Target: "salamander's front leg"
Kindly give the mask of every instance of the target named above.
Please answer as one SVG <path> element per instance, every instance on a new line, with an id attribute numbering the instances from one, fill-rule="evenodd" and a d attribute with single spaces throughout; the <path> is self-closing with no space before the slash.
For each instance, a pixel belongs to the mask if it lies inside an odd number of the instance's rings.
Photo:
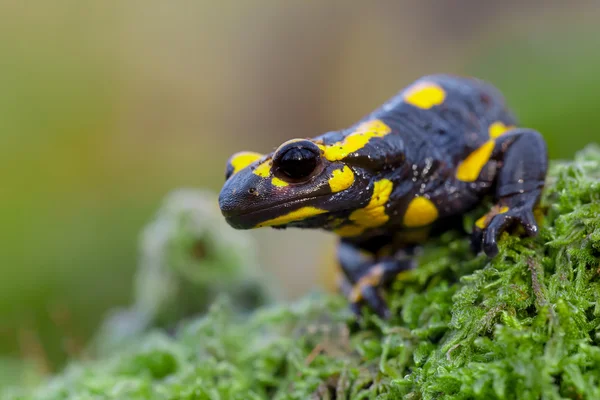
<path id="1" fill-rule="evenodd" d="M 343 275 L 340 285 L 341 290 L 350 302 L 350 306 L 355 315 L 360 316 L 361 312 L 360 307 L 365 304 L 381 317 L 387 319 L 389 315 L 389 309 L 381 294 L 381 289 L 391 283 L 400 272 L 414 268 L 414 262 L 412 257 L 399 255 L 382 257 L 377 257 L 373 254 L 365 251 L 350 243 L 342 241 L 338 248 L 338 259 Z"/>
<path id="2" fill-rule="evenodd" d="M 497 139 L 492 158 L 496 161 L 499 168 L 496 186 L 496 197 L 497 203 L 490 212 L 476 222 L 473 235 L 473 246 L 476 251 L 483 250 L 488 256 L 493 257 L 498 253 L 497 241 L 502 232 L 518 223 L 524 228 L 527 235 L 534 236 L 538 234 L 538 227 L 534 215 L 534 209 L 539 201 L 545 180 L 548 162 L 546 145 L 544 140 L 538 132 L 528 129 L 513 129 Z"/>

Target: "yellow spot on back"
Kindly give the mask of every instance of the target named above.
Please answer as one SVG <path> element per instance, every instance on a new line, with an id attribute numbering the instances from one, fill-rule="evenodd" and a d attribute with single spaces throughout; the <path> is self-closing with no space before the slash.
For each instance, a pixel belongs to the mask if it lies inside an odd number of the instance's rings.
<path id="1" fill-rule="evenodd" d="M 369 204 L 363 208 L 356 210 L 350 214 L 349 219 L 353 224 L 347 225 L 340 228 L 335 231 L 336 234 L 346 237 L 351 236 L 356 236 L 362 233 L 366 229 L 380 226 L 384 224 L 389 220 L 389 216 L 385 212 L 385 207 L 393 188 L 393 183 L 387 179 L 383 179 L 374 183 L 373 193 Z"/>
<path id="2" fill-rule="evenodd" d="M 271 162 L 272 161 L 268 160 L 259 165 L 253 172 L 254 174 L 259 176 L 265 178 L 269 177 L 271 172 Z"/>
<path id="3" fill-rule="evenodd" d="M 444 102 L 446 95 L 446 93 L 443 88 L 436 84 L 429 82 L 419 82 L 406 90 L 404 97 L 405 102 L 422 109 L 429 109 Z"/>
<path id="4" fill-rule="evenodd" d="M 403 218 L 404 225 L 408 227 L 417 227 L 429 225 L 438 218 L 438 210 L 431 200 L 424 197 L 416 197 L 410 202 Z"/>
<path id="5" fill-rule="evenodd" d="M 310 206 L 306 206 L 299 209 L 286 214 L 263 222 L 256 225 L 256 229 L 257 228 L 268 226 L 274 226 L 286 224 L 291 222 L 303 220 L 308 218 L 314 216 L 328 212 L 325 210 Z"/>
<path id="6" fill-rule="evenodd" d="M 490 138 L 494 139 L 502 135 L 510 130 L 515 128 L 514 126 L 510 125 L 506 126 L 503 122 L 498 121 L 491 124 L 488 129 L 489 134 Z"/>
<path id="7" fill-rule="evenodd" d="M 368 143 L 371 138 L 379 137 L 383 137 L 391 132 L 391 128 L 381 120 L 372 120 L 360 124 L 354 132 L 345 137 L 343 141 L 337 142 L 331 145 L 325 146 L 320 145 L 319 147 L 323 150 L 325 158 L 330 161 L 338 161 L 343 159 L 349 155 L 363 148 Z"/>
<path id="8" fill-rule="evenodd" d="M 284 187 L 288 186 L 288 183 L 276 177 L 274 177 L 273 179 L 272 177 L 271 183 L 273 186 L 280 187 Z"/>
<path id="9" fill-rule="evenodd" d="M 233 155 L 230 159 L 230 163 L 233 168 L 233 174 L 238 172 L 254 162 L 262 157 L 260 153 L 252 152 L 245 151 L 243 152 L 239 152 Z"/>
<path id="10" fill-rule="evenodd" d="M 467 158 L 458 165 L 456 172 L 456 178 L 462 181 L 468 182 L 472 182 L 476 180 L 484 166 L 489 160 L 495 146 L 494 140 L 489 140 L 480 147 L 467 156 Z"/>
<path id="11" fill-rule="evenodd" d="M 336 193 L 344 190 L 350 187 L 354 182 L 355 177 L 353 171 L 349 167 L 345 166 L 341 169 L 337 169 L 332 172 L 332 177 L 328 180 L 332 193 Z"/>

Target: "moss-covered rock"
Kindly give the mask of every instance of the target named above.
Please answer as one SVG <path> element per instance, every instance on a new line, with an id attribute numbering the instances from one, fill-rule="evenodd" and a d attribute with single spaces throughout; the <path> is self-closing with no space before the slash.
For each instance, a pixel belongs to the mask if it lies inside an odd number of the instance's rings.
<path id="1" fill-rule="evenodd" d="M 503 237 L 500 255 L 492 260 L 469 253 L 468 238 L 451 233 L 427 245 L 418 269 L 402 276 L 388 295 L 394 317 L 386 323 L 369 314 L 359 325 L 353 324 L 344 300 L 338 296 L 314 295 L 294 304 L 263 307 L 246 318 L 233 311 L 226 301 L 217 301 L 207 315 L 182 327 L 173 337 L 157 331 L 140 337 L 137 344 L 105 358 L 86 364 L 73 365 L 42 387 L 21 393 L 14 392 L 6 399 L 311 399 L 396 399 L 526 399 L 600 399 L 600 148 L 590 147 L 579 154 L 574 162 L 553 163 L 543 201 L 548 213 L 538 238 Z M 476 215 L 466 216 L 467 227 Z"/>

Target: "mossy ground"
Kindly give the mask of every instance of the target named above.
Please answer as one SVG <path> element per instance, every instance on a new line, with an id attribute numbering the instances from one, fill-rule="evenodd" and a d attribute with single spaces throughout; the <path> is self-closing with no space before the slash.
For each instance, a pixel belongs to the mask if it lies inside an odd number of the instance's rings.
<path id="1" fill-rule="evenodd" d="M 402 277 L 388 294 L 394 317 L 385 323 L 369 313 L 361 323 L 353 325 L 344 300 L 338 296 L 312 295 L 294 304 L 264 307 L 247 317 L 234 313 L 226 300 L 217 301 L 205 316 L 184 325 L 174 336 L 156 331 L 139 338 L 135 344 L 94 362 L 73 365 L 40 388 L 9 393 L 6 399 L 372 399 L 404 398 L 413 399 L 559 399 L 563 398 L 600 399 L 600 148 L 588 146 L 573 162 L 553 163 L 543 201 L 547 214 L 538 238 L 503 237 L 500 255 L 492 260 L 469 253 L 468 238 L 450 233 L 426 246 L 418 269 Z M 475 214 L 465 219 L 468 227 Z"/>

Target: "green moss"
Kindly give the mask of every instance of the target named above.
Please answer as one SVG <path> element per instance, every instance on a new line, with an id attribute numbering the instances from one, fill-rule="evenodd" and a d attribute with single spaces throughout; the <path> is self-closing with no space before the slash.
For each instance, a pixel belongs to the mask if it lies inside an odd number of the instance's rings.
<path id="1" fill-rule="evenodd" d="M 337 296 L 313 295 L 293 304 L 263 307 L 247 318 L 235 313 L 224 299 L 214 303 L 208 314 L 184 326 L 172 337 L 158 331 L 143 335 L 136 344 L 105 358 L 88 364 L 74 365 L 44 386 L 22 394 L 14 393 L 7 399 L 334 399 L 406 398 L 411 399 L 527 399 L 600 399 L 600 166 L 600 148 L 588 146 L 573 162 L 553 163 L 543 203 L 549 209 L 539 238 L 520 239 L 505 235 L 499 256 L 492 260 L 469 253 L 468 239 L 451 233 L 428 245 L 421 257 L 421 266 L 398 281 L 388 295 L 395 317 L 387 323 L 369 314 L 358 326 L 352 324 L 344 300 Z M 469 215 L 466 225 L 477 215 Z"/>

